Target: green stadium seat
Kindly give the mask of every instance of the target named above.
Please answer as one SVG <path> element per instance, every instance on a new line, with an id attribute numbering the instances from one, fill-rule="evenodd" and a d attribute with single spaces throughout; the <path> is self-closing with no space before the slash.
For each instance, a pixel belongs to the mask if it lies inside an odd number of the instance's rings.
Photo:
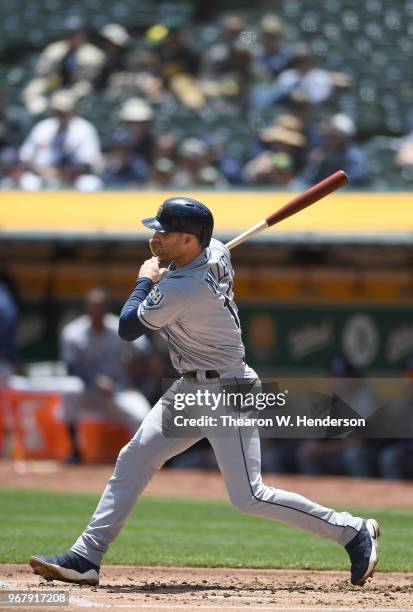
<path id="1" fill-rule="evenodd" d="M 340 18 L 342 28 L 345 32 L 349 32 L 353 34 L 360 32 L 362 25 L 361 19 L 359 14 L 355 11 L 348 11 L 348 10 L 341 13 Z"/>
<path id="2" fill-rule="evenodd" d="M 340 0 L 324 0 L 324 2 L 320 2 L 320 9 L 327 14 L 329 13 L 335 16 L 336 18 L 342 9 L 341 5 Z"/>
<path id="3" fill-rule="evenodd" d="M 342 36 L 342 31 L 340 25 L 336 22 L 326 22 L 322 24 L 322 34 L 329 43 L 336 44 L 341 40 Z"/>
<path id="4" fill-rule="evenodd" d="M 365 147 L 366 158 L 370 175 L 372 179 L 373 186 L 378 189 L 388 189 L 393 186 L 400 187 L 404 184 L 400 168 L 396 167 L 395 159 L 399 143 L 398 139 L 381 136 L 374 137 Z"/>
<path id="5" fill-rule="evenodd" d="M 383 11 L 383 4 L 381 0 L 366 0 L 364 8 L 366 12 L 369 16 L 371 15 L 378 16 L 382 15 Z"/>
<path id="6" fill-rule="evenodd" d="M 302 14 L 303 10 L 305 10 L 305 4 L 300 0 L 291 0 L 284 4 L 284 16 L 290 19 L 294 19 L 299 18 Z"/>

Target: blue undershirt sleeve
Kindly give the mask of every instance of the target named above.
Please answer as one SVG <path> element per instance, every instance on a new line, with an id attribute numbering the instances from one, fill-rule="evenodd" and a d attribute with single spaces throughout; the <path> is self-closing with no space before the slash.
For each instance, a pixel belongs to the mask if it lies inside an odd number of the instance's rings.
<path id="1" fill-rule="evenodd" d="M 118 333 L 121 338 L 128 341 L 133 341 L 147 332 L 148 328 L 143 325 L 139 319 L 137 313 L 138 307 L 145 299 L 153 287 L 152 279 L 144 277 L 137 280 L 135 287 L 128 299 L 124 305 L 120 314 Z"/>

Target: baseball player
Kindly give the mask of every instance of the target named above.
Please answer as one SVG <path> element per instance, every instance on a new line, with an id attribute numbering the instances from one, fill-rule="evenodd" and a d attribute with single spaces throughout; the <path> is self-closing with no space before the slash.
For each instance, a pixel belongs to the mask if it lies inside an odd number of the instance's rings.
<path id="1" fill-rule="evenodd" d="M 135 287 L 120 314 L 119 335 L 131 342 L 149 330 L 159 330 L 168 341 L 172 363 L 180 375 L 147 416 L 133 438 L 120 452 L 113 475 L 108 482 L 91 521 L 69 551 L 52 557 L 32 556 L 29 562 L 34 572 L 49 580 L 95 585 L 99 583 L 99 569 L 104 554 L 121 529 L 136 501 L 149 481 L 168 459 L 183 451 L 205 436 L 211 441 L 231 501 L 241 512 L 287 523 L 334 541 L 346 547 L 351 563 L 351 583 L 361 585 L 373 574 L 377 561 L 378 523 L 372 519 L 366 520 L 319 505 L 297 494 L 263 485 L 261 474 L 259 437 L 249 428 L 235 427 L 225 436 L 214 436 L 208 428 L 199 427 L 193 437 L 165 436 L 165 418 L 174 396 L 193 392 L 197 389 L 219 390 L 223 381 L 253 384 L 259 383 L 257 375 L 245 362 L 240 323 L 232 289 L 234 275 L 228 249 L 212 237 L 213 215 L 203 203 L 189 197 L 174 197 L 164 201 L 155 217 L 143 220 L 143 224 L 154 232 L 150 245 L 153 257 L 142 264 Z M 168 269 L 159 268 L 160 261 L 170 261 Z"/>

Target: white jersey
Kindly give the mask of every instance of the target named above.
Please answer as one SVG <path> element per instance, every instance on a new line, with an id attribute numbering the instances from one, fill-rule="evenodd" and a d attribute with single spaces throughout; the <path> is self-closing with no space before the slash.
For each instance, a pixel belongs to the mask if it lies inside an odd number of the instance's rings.
<path id="1" fill-rule="evenodd" d="M 104 326 L 102 330 L 97 332 L 92 329 L 89 315 L 83 315 L 70 322 L 63 328 L 61 338 L 61 350 L 62 358 L 70 368 L 80 376 L 93 380 L 98 374 L 104 374 L 113 378 L 117 391 L 126 387 L 125 369 L 127 364 L 135 355 L 146 354 L 151 351 L 151 345 L 148 339 L 144 336 L 132 343 L 126 342 L 120 338 L 117 332 L 118 328 L 118 317 L 107 312 L 104 316 Z"/>
<path id="2" fill-rule="evenodd" d="M 171 266 L 140 305 L 138 311 L 138 317 L 142 324 L 153 330 L 159 330 L 168 342 L 172 364 L 180 372 L 215 369 L 224 374 L 239 368 L 244 364 L 245 351 L 241 336 L 241 330 L 238 311 L 233 299 L 233 280 L 234 274 L 230 261 L 230 254 L 227 248 L 216 239 L 212 239 L 210 244 L 192 261 L 188 265 L 175 269 Z"/>
<path id="3" fill-rule="evenodd" d="M 41 121 L 35 125 L 26 139 L 20 149 L 20 158 L 22 162 L 29 164 L 36 169 L 41 169 L 46 166 L 59 164 L 63 155 L 73 163 L 90 165 L 92 169 L 98 171 L 102 161 L 99 137 L 95 127 L 88 121 L 75 115 L 70 120 L 66 128 L 61 131 L 58 119 L 53 117 Z"/>

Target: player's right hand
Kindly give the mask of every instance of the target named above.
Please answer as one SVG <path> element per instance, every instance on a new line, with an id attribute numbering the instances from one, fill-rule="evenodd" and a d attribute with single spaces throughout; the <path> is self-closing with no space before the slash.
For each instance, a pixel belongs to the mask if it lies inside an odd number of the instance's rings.
<path id="1" fill-rule="evenodd" d="M 103 374 L 98 374 L 94 380 L 95 387 L 103 394 L 111 396 L 113 393 L 115 388 L 113 379 L 108 376 Z"/>
<path id="2" fill-rule="evenodd" d="M 155 283 L 159 281 L 162 275 L 166 268 L 159 268 L 159 258 L 153 257 L 144 262 L 140 268 L 138 278 L 149 278 Z"/>

